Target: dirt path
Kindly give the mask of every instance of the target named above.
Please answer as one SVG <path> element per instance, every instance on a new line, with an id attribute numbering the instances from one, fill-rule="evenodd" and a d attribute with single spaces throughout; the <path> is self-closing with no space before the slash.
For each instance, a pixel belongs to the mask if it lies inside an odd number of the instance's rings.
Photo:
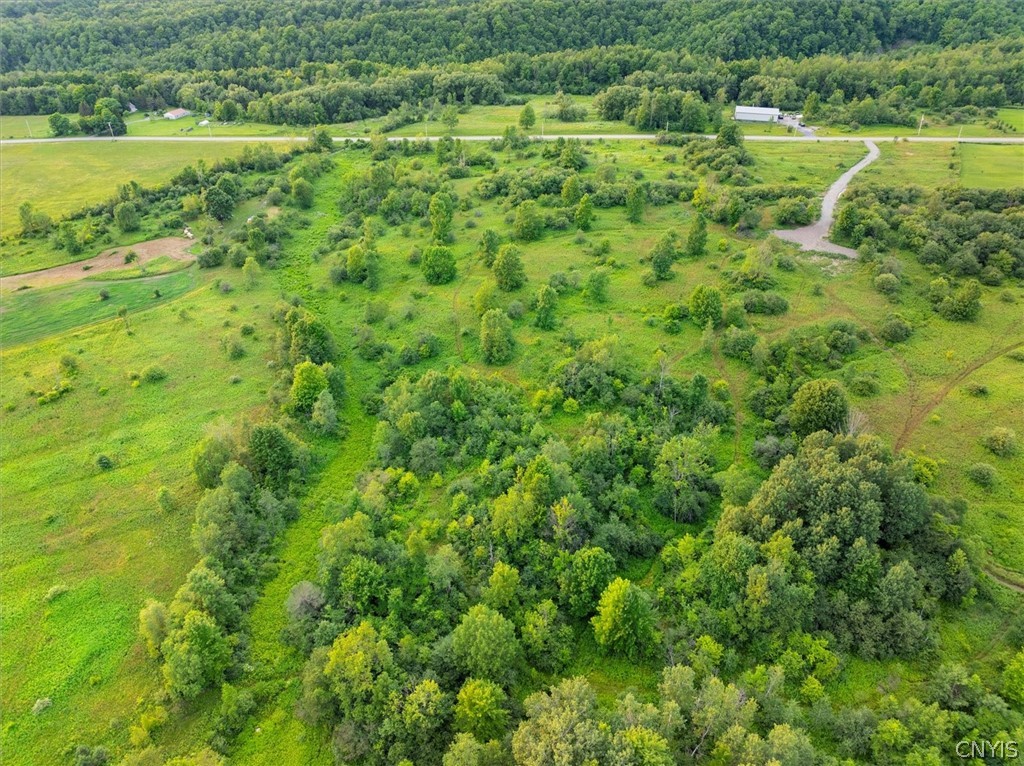
<path id="1" fill-rule="evenodd" d="M 23 287 L 46 287 L 70 282 L 109 271 L 137 267 L 160 257 L 166 256 L 178 261 L 191 261 L 195 258 L 188 251 L 195 241 L 180 237 L 168 237 L 105 250 L 93 258 L 53 267 L 48 269 L 0 278 L 0 290 L 16 290 Z M 125 256 L 130 251 L 134 251 L 138 256 L 137 260 L 129 264 L 125 264 Z"/>
<path id="2" fill-rule="evenodd" d="M 827 191 L 822 202 L 821 215 L 816 223 L 796 229 L 788 230 L 774 230 L 772 233 L 781 239 L 797 244 L 804 250 L 829 252 L 839 254 L 849 258 L 856 258 L 856 252 L 849 248 L 834 244 L 827 239 L 834 219 L 834 212 L 838 199 L 845 191 L 854 176 L 877 159 L 881 155 L 877 146 L 872 140 L 865 140 L 864 143 L 868 150 L 868 154 L 856 164 L 841 175 Z"/>
<path id="3" fill-rule="evenodd" d="M 984 566 L 983 570 L 985 574 L 998 584 L 1004 587 L 1022 594 L 1024 594 L 1024 587 L 1017 583 L 1008 579 L 990 566 Z"/>
<path id="4" fill-rule="evenodd" d="M 991 350 L 973 361 L 966 367 L 948 379 L 936 393 L 919 409 L 912 408 L 907 420 L 895 444 L 895 449 L 899 450 L 906 446 L 907 442 L 924 420 L 937 406 L 941 404 L 955 386 L 960 383 L 977 370 L 995 359 L 1024 345 L 1024 340 L 1018 340 L 1012 344 Z"/>

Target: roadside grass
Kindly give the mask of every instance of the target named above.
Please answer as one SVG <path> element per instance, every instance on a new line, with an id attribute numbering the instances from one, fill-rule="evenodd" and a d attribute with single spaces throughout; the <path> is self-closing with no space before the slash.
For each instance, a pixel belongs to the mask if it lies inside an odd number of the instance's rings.
<path id="1" fill-rule="evenodd" d="M 969 187 L 996 188 L 1024 187 L 1024 145 L 999 145 L 961 144 L 958 148 L 961 161 L 960 184 Z"/>
<path id="2" fill-rule="evenodd" d="M 198 495 L 189 466 L 189 451 L 211 423 L 263 407 L 272 376 L 265 363 L 265 348 L 273 330 L 267 314 L 276 294 L 269 280 L 257 290 L 226 295 L 212 289 L 212 277 L 199 278 L 191 271 L 165 277 L 197 287 L 157 306 L 129 311 L 130 336 L 120 320 L 100 322 L 2 351 L 4 409 L 0 414 L 3 450 L 4 532 L 0 545 L 3 570 L 0 592 L 5 608 L 5 639 L 0 647 L 0 673 L 4 678 L 5 726 L 2 733 L 5 761 L 14 764 L 58 763 L 65 747 L 78 742 L 124 746 L 139 703 L 161 687 L 157 666 L 147 658 L 137 638 L 137 611 L 148 598 L 169 599 L 197 558 L 190 542 L 192 507 Z M 219 337 L 246 321 L 258 328 L 254 337 L 244 341 L 248 354 L 241 360 L 229 361 L 219 346 Z M 31 391 L 48 391 L 65 378 L 72 389 L 54 403 L 39 405 Z M 131 376 L 155 364 L 167 373 L 164 381 L 134 385 Z M 155 498 L 159 486 L 169 486 L 178 509 L 168 515 L 159 509 Z M 49 696 L 54 706 L 37 716 L 30 712 L 35 700 Z M 65 354 L 75 361 L 77 373 L 60 372 L 58 362 Z M 30 306 L 5 307 L 4 327 Z M 110 457 L 114 468 L 104 471 L 96 464 L 100 454 Z M 48 590 L 59 585 L 68 589 L 47 601 Z M 40 307 L 45 323 L 54 307 Z"/>
<path id="3" fill-rule="evenodd" d="M 816 188 L 823 194 L 840 175 L 865 156 L 867 151 L 863 144 L 828 142 L 784 143 L 750 142 L 744 146 L 756 158 L 757 164 L 753 173 L 756 179 L 766 184 L 791 183 L 808 184 Z"/>

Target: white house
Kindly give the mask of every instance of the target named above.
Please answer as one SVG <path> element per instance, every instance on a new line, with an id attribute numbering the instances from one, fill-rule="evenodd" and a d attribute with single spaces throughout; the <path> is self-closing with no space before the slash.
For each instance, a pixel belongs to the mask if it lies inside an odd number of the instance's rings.
<path id="1" fill-rule="evenodd" d="M 777 122 L 780 118 L 780 110 L 777 108 L 746 106 L 737 105 L 735 108 L 734 119 L 738 121 L 755 122 Z"/>
<path id="2" fill-rule="evenodd" d="M 176 120 L 190 115 L 191 111 L 181 108 L 173 109 L 164 113 L 164 118 L 171 120 Z"/>

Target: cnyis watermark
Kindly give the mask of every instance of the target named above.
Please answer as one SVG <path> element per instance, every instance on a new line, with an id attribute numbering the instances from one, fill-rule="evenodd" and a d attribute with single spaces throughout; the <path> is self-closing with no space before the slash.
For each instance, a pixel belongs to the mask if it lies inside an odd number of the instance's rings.
<path id="1" fill-rule="evenodd" d="M 986 740 L 962 740 L 957 743 L 955 748 L 957 756 L 962 759 L 978 759 L 991 757 L 1003 759 L 1018 759 L 1020 750 L 1018 742 L 1011 740 L 998 740 L 994 741 Z"/>

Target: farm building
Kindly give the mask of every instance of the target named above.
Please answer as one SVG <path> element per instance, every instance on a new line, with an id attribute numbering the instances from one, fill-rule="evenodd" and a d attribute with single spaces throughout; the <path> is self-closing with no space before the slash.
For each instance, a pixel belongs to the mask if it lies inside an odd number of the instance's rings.
<path id="1" fill-rule="evenodd" d="M 173 109 L 164 113 L 164 118 L 171 120 L 176 120 L 190 115 L 191 111 L 181 108 Z"/>
<path id="2" fill-rule="evenodd" d="M 735 108 L 734 119 L 738 121 L 755 122 L 777 122 L 780 118 L 780 110 L 777 108 L 746 106 L 737 105 Z"/>

